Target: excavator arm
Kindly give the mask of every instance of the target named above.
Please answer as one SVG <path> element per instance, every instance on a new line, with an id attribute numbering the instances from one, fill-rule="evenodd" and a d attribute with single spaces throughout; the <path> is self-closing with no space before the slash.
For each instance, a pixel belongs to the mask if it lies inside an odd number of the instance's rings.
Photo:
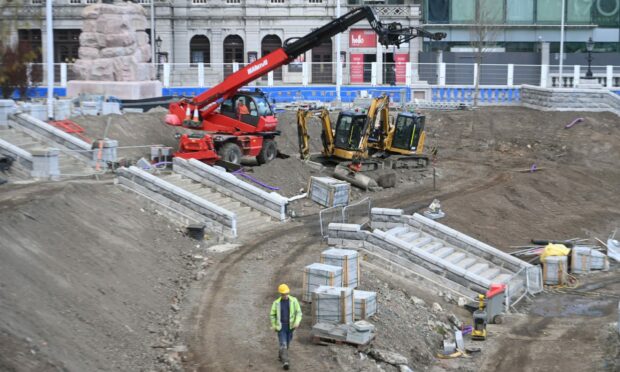
<path id="1" fill-rule="evenodd" d="M 446 37 L 446 33 L 431 33 L 415 27 L 404 27 L 399 23 L 382 24 L 372 7 L 364 6 L 355 9 L 300 38 L 290 38 L 285 41 L 283 47 L 278 49 L 248 65 L 227 77 L 224 81 L 190 100 L 185 100 L 170 105 L 170 114 L 165 121 L 171 125 L 179 125 L 183 123 L 195 129 L 196 124 L 188 123 L 191 113 L 200 110 L 200 116 L 204 118 L 215 111 L 225 100 L 233 96 L 240 88 L 280 67 L 289 63 L 298 56 L 315 47 L 339 33 L 343 32 L 353 25 L 362 20 L 366 19 L 377 34 L 380 43 L 386 46 L 394 45 L 398 47 L 402 44 L 416 37 L 425 37 L 435 40 L 440 40 Z"/>
<path id="2" fill-rule="evenodd" d="M 322 109 L 318 111 L 314 110 L 309 110 L 299 109 L 297 112 L 298 139 L 300 155 L 301 159 L 305 160 L 310 157 L 310 152 L 309 145 L 310 137 L 308 133 L 308 119 L 316 117 L 320 120 L 322 127 L 322 132 L 321 136 L 323 147 L 323 156 L 332 156 L 335 147 L 333 130 L 328 109 Z"/>

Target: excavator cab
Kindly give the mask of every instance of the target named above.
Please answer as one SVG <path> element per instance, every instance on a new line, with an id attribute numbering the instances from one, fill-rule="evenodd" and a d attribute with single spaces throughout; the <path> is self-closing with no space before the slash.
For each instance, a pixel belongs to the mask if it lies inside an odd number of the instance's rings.
<path id="1" fill-rule="evenodd" d="M 365 114 L 354 112 L 346 111 L 339 114 L 335 128 L 334 144 L 336 148 L 351 151 L 357 151 L 362 147 L 361 142 L 364 135 L 367 118 Z"/>
<path id="2" fill-rule="evenodd" d="M 423 137 L 425 122 L 425 116 L 405 112 L 399 114 L 396 120 L 391 147 L 395 149 L 400 149 L 406 151 L 410 151 L 417 152 L 418 148 L 423 147 Z"/>
<path id="3" fill-rule="evenodd" d="M 220 113 L 226 116 L 242 121 L 242 122 L 253 126 L 257 126 L 261 117 L 273 117 L 275 116 L 265 95 L 261 93 L 249 92 L 241 92 L 228 99 L 223 102 L 220 107 Z"/>

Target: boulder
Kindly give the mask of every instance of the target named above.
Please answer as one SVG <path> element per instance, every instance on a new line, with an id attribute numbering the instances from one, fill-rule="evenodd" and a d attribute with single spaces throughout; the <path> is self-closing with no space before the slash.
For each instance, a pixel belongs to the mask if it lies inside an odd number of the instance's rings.
<path id="1" fill-rule="evenodd" d="M 381 349 L 371 348 L 367 354 L 376 360 L 380 361 L 396 366 L 404 365 L 408 365 L 408 359 L 400 354 L 390 351 Z"/>

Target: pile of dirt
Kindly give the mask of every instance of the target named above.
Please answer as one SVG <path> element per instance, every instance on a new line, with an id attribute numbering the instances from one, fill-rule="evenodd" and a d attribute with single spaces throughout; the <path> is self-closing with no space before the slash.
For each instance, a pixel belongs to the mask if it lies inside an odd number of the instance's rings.
<path id="1" fill-rule="evenodd" d="M 84 135 L 91 139 L 97 139 L 105 137 L 119 141 L 118 157 L 136 160 L 142 157 L 149 159 L 151 145 L 162 145 L 177 148 L 178 141 L 174 135 L 178 133 L 186 133 L 190 131 L 183 128 L 167 125 L 164 120 L 166 114 L 158 111 L 147 113 L 129 113 L 121 115 L 112 114 L 103 116 L 79 116 L 70 118 L 85 129 Z"/>
<path id="2" fill-rule="evenodd" d="M 62 370 L 77 371 L 114 370 L 135 371 L 155 368 L 162 363 L 169 363 L 166 347 L 177 346 L 180 320 L 179 307 L 187 287 L 203 263 L 194 256 L 203 249 L 166 219 L 143 208 L 143 201 L 133 194 L 124 191 L 108 182 L 82 182 L 41 183 L 24 186 L 5 186 L 0 196 L 0 321 L 0 370 L 22 371 L 35 370 Z"/>

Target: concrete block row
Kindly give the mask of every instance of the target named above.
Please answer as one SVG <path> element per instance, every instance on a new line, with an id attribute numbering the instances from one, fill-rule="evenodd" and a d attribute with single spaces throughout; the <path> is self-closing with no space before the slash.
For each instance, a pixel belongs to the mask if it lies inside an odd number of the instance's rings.
<path id="1" fill-rule="evenodd" d="M 17 161 L 23 168 L 28 170 L 32 170 L 32 165 L 33 159 L 31 153 L 4 140 L 0 138 L 0 154 L 11 157 Z"/>
<path id="2" fill-rule="evenodd" d="M 93 156 L 92 153 L 91 144 L 73 136 L 51 125 L 28 114 L 18 112 L 10 116 L 13 121 L 21 127 L 37 134 L 71 150 L 75 150 L 80 157 L 85 158 L 89 161 L 91 161 Z"/>
<path id="3" fill-rule="evenodd" d="M 178 173 L 195 181 L 215 189 L 219 192 L 281 221 L 287 219 L 287 211 L 288 199 L 274 192 L 269 193 L 253 185 L 247 183 L 238 179 L 233 175 L 224 171 L 208 165 L 195 159 L 188 160 L 176 157 L 173 161 L 173 170 Z"/>
<path id="4" fill-rule="evenodd" d="M 237 237 L 236 214 L 228 210 L 216 205 L 185 190 L 148 173 L 136 167 L 133 166 L 128 168 L 121 168 L 117 170 L 118 182 L 126 186 L 131 189 L 136 185 L 140 186 L 143 193 L 156 194 L 170 200 L 179 205 L 198 214 L 207 220 L 220 225 L 229 232 L 232 237 Z"/>

